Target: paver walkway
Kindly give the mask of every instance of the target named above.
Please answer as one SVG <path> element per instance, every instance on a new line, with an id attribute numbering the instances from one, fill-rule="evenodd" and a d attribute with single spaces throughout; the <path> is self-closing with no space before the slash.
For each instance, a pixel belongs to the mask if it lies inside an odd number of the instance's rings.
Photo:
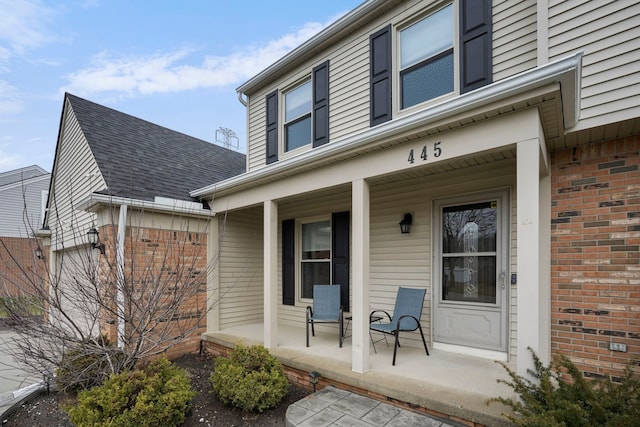
<path id="1" fill-rule="evenodd" d="M 291 427 L 326 427 L 330 426 L 351 427 L 457 427 L 461 425 L 433 417 L 416 413 L 357 394 L 329 386 L 289 406 L 286 415 L 286 426 Z"/>

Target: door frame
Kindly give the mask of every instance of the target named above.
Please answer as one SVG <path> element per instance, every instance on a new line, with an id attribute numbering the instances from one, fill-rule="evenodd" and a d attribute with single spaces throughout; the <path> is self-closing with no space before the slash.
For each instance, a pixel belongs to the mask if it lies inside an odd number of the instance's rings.
<path id="1" fill-rule="evenodd" d="M 511 192 L 509 187 L 503 187 L 494 189 L 434 199 L 432 203 L 433 230 L 432 251 L 432 305 L 433 309 L 431 315 L 433 344 L 434 348 L 499 360 L 508 360 L 510 327 L 510 288 L 508 279 L 510 269 L 511 213 Z M 496 289 L 497 295 L 495 307 L 500 309 L 493 311 L 500 312 L 500 348 L 485 348 L 467 344 L 447 342 L 439 339 L 438 328 L 442 326 L 438 319 L 438 311 L 444 307 L 471 310 L 482 306 L 476 304 L 447 302 L 442 304 L 442 208 L 449 206 L 455 206 L 489 201 L 498 200 L 496 247 Z"/>

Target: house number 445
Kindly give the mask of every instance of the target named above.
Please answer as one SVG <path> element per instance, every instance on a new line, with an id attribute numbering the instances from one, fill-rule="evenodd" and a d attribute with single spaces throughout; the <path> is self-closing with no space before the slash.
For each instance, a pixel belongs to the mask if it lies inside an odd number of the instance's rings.
<path id="1" fill-rule="evenodd" d="M 441 142 L 434 142 L 431 153 L 435 158 L 439 157 L 442 153 L 442 149 L 440 147 Z M 427 161 L 430 154 L 429 150 L 427 145 L 424 145 L 421 150 L 420 157 L 423 161 Z M 412 165 L 415 161 L 414 149 L 411 149 L 409 153 L 408 161 Z"/>

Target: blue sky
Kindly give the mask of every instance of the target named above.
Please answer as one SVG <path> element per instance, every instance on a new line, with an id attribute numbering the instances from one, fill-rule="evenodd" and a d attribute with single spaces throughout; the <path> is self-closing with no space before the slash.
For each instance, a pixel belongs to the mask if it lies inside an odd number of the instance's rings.
<path id="1" fill-rule="evenodd" d="M 215 141 L 216 128 L 231 128 L 238 136 L 243 153 L 246 139 L 245 109 L 237 99 L 235 89 L 250 78 L 342 15 L 360 4 L 361 0 L 77 0 L 56 1 L 23 0 L 0 0 L 0 139 L 0 172 L 36 164 L 51 172 L 64 93 L 68 92 L 92 101 L 181 132 L 209 141 Z"/>

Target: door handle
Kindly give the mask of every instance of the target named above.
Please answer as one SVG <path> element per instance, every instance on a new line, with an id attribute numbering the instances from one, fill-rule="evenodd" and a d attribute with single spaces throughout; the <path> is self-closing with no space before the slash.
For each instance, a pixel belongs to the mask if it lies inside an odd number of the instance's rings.
<path id="1" fill-rule="evenodd" d="M 506 289 L 506 270 L 502 270 L 504 271 L 501 271 L 500 276 L 501 285 L 501 289 Z"/>

